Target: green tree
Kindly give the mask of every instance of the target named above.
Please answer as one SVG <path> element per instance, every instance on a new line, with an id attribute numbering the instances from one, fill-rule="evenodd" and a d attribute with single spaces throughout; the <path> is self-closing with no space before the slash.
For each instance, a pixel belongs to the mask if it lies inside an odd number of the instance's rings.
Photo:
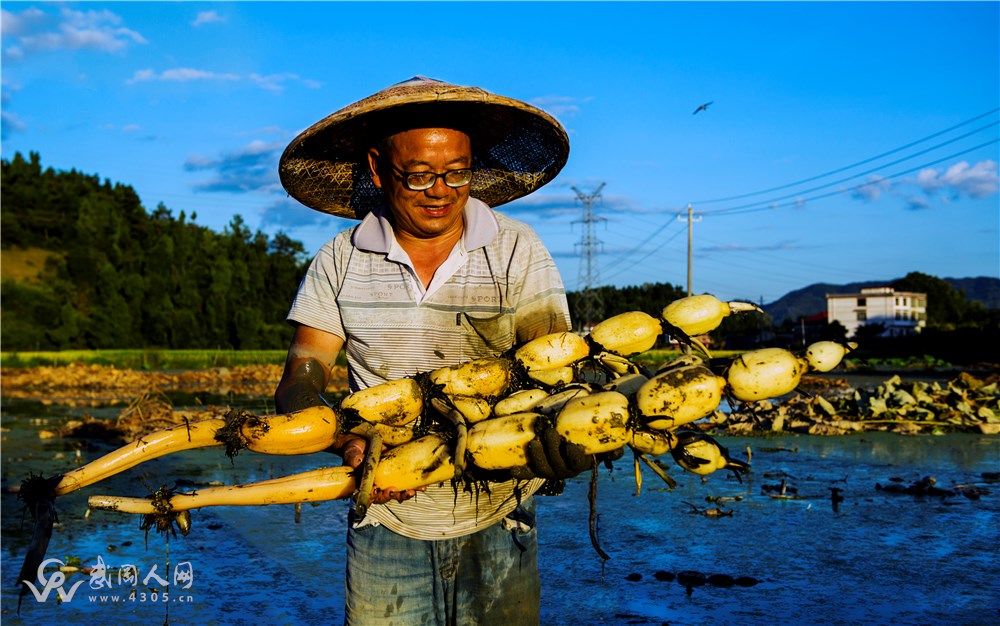
<path id="1" fill-rule="evenodd" d="M 46 334 L 47 328 L 38 321 L 59 319 L 59 304 L 50 291 L 41 287 L 18 283 L 12 280 L 4 280 L 0 286 L 0 300 L 3 306 L 2 324 L 0 322 L 0 342 L 5 350 L 49 350 L 63 348 Z"/>
<path id="2" fill-rule="evenodd" d="M 821 339 L 843 343 L 847 341 L 847 329 L 840 321 L 835 320 L 827 324 L 822 335 Z"/>
<path id="3" fill-rule="evenodd" d="M 942 279 L 918 272 L 911 272 L 901 279 L 894 282 L 893 287 L 898 291 L 907 291 L 927 294 L 927 327 L 937 327 L 945 329 L 954 328 L 967 322 L 982 314 L 985 309 L 981 304 L 968 301 L 964 294 Z"/>
<path id="4" fill-rule="evenodd" d="M 3 246 L 31 246 L 53 251 L 39 284 L 4 283 L 2 289 L 3 341 L 5 349 L 166 347 L 171 348 L 287 348 L 292 329 L 283 320 L 307 264 L 302 244 L 280 233 L 272 240 L 260 232 L 252 233 L 239 215 L 220 234 L 194 223 L 197 214 L 181 211 L 178 218 L 163 203 L 147 214 L 133 188 L 72 170 L 59 172 L 42 167 L 39 155 L 31 152 L 29 160 L 17 152 L 10 161 L 0 163 Z"/>
<path id="5" fill-rule="evenodd" d="M 880 337 L 886 330 L 885 324 L 879 323 L 869 323 L 860 326 L 855 329 L 853 336 L 854 340 L 863 345 Z"/>

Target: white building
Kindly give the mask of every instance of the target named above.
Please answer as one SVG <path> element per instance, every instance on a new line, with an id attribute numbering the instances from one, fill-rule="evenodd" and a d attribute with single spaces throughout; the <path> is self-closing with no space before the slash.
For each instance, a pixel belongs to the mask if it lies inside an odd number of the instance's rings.
<path id="1" fill-rule="evenodd" d="M 927 297 L 925 293 L 905 292 L 897 292 L 891 287 L 863 288 L 860 293 L 850 294 L 826 294 L 828 322 L 838 321 L 846 328 L 849 336 L 853 336 L 859 327 L 868 324 L 882 324 L 885 330 L 882 336 L 897 336 L 917 332 L 926 326 L 926 313 Z"/>

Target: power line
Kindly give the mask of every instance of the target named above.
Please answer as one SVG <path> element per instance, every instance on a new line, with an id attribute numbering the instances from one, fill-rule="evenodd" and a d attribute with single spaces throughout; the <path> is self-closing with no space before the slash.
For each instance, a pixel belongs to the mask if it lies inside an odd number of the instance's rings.
<path id="1" fill-rule="evenodd" d="M 702 212 L 711 215 L 731 215 L 775 209 L 829 197 L 848 191 L 854 191 L 871 184 L 870 182 L 839 190 L 806 198 L 799 198 L 802 194 L 814 192 L 864 176 L 928 153 L 998 125 L 1000 122 L 993 122 L 974 130 L 891 162 L 832 182 L 795 193 L 746 204 Z M 891 150 L 858 162 L 790 183 L 750 193 L 701 201 L 697 203 L 711 203 L 744 198 L 780 190 L 810 182 L 863 165 L 902 151 L 955 130 L 997 112 L 1000 108 L 996 108 L 953 126 Z M 614 272 L 609 272 L 629 259 L 651 241 L 660 235 L 672 222 L 667 222 L 660 226 L 639 244 L 627 250 L 605 267 L 605 278 L 613 278 L 637 265 L 684 232 L 680 230 L 628 266 Z M 882 178 L 884 180 L 890 180 L 968 153 L 996 143 L 1000 140 L 995 139 L 984 143 Z M 793 197 L 801 199 L 781 204 L 773 203 Z"/>
<path id="2" fill-rule="evenodd" d="M 855 191 L 871 184 L 865 183 L 843 190 L 839 190 L 780 204 L 773 204 L 773 200 L 779 200 L 798 195 L 794 194 L 769 200 L 765 206 L 759 206 L 760 202 L 746 205 L 721 209 L 708 212 L 704 212 L 714 216 L 747 213 L 786 207 L 801 203 L 825 198 L 837 195 L 847 191 Z M 890 180 L 968 153 L 993 144 L 997 143 L 1000 139 L 995 139 L 959 152 L 951 154 L 936 160 L 922 164 L 895 174 L 884 176 L 882 180 Z"/>
<path id="3" fill-rule="evenodd" d="M 834 186 L 851 180 L 892 166 L 933 151 L 982 131 L 993 126 L 997 126 L 1000 122 L 994 122 L 974 131 L 928 148 L 913 154 L 862 172 L 821 185 L 782 196 L 723 209 L 721 211 L 731 211 L 764 204 L 770 204 L 774 202 L 798 196 Z M 716 215 L 719 211 L 707 211 Z"/>
<path id="4" fill-rule="evenodd" d="M 626 270 L 634 267 L 640 265 L 643 261 L 656 252 L 660 251 L 663 245 L 669 243 L 685 232 L 682 228 L 676 232 L 669 238 L 661 242 L 659 247 L 654 248 L 642 257 L 633 262 L 630 266 L 625 267 L 609 276 L 606 272 L 605 276 L 612 278 L 616 277 Z M 650 237 L 637 247 L 626 253 L 624 257 L 619 258 L 615 265 L 619 264 L 624 259 L 638 251 L 642 246 L 649 241 L 653 237 Z M 669 222 L 654 233 L 653 238 L 667 226 L 675 222 Z"/>
<path id="5" fill-rule="evenodd" d="M 741 214 L 775 209 L 834 196 L 847 191 L 853 191 L 861 188 L 871 183 L 866 183 L 843 190 L 839 190 L 806 198 L 798 199 L 794 201 L 775 205 L 774 201 L 798 195 L 794 194 L 769 200 L 765 206 L 760 202 L 740 206 L 703 212 L 715 216 L 721 216 Z M 995 139 L 965 150 L 934 160 L 894 174 L 883 177 L 884 180 L 890 180 L 968 153 L 989 145 L 996 143 L 1000 140 Z M 661 233 L 666 227 L 675 222 L 667 222 L 639 244 L 606 267 L 606 272 L 619 265 Z M 621 275 L 621 271 L 604 275 L 612 278 Z M 685 231 L 678 231 L 675 235 L 663 243 L 670 241 Z M 824 185 L 812 190 L 824 188 L 831 185 Z M 655 249 L 640 260 L 645 260 Z"/>
<path id="6" fill-rule="evenodd" d="M 607 271 L 616 267 L 633 254 L 639 251 L 644 246 L 655 238 L 665 229 L 669 226 L 677 222 L 669 221 L 662 225 L 649 236 L 641 242 L 627 251 L 620 257 L 606 266 L 605 271 Z M 667 241 L 670 241 L 683 231 L 680 231 Z"/>
<path id="7" fill-rule="evenodd" d="M 735 200 L 777 191 L 813 181 L 857 167 L 901 151 L 942 135 L 990 115 L 1000 111 L 1000 108 L 995 108 L 989 111 L 969 119 L 951 127 L 937 132 L 884 153 L 827 172 L 786 184 L 754 192 L 719 198 L 696 201 L 692 204 L 705 204 Z"/>
<path id="8" fill-rule="evenodd" d="M 770 204 L 763 206 L 756 206 L 761 203 L 754 203 L 740 207 L 734 207 L 707 212 L 713 216 L 721 216 L 755 212 L 790 206 L 803 202 L 809 202 L 837 195 L 846 191 L 854 191 L 863 187 L 870 183 L 866 183 L 843 190 L 839 190 L 778 205 Z M 883 180 L 890 180 L 968 153 L 993 144 L 997 143 L 1000 139 L 994 139 L 972 147 L 891 175 L 884 176 Z M 608 266 L 605 271 L 616 267 L 660 234 L 666 227 L 675 222 L 667 222 L 655 231 L 638 245 Z M 685 231 L 679 229 L 672 237 L 664 241 L 661 245 L 670 242 Z M 654 248 L 642 258 L 632 264 L 636 265 L 658 250 Z M 610 274 L 604 274 L 608 278 L 614 278 L 621 274 L 627 267 L 621 270 Z M 818 188 L 830 186 L 826 185 Z"/>

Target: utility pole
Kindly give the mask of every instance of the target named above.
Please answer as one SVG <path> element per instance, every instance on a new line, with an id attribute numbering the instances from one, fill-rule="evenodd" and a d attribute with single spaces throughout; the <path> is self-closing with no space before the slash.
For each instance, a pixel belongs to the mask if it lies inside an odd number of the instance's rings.
<path id="1" fill-rule="evenodd" d="M 593 228 L 594 223 L 606 219 L 593 216 L 593 206 L 601 197 L 601 191 L 606 184 L 602 182 L 597 189 L 589 194 L 585 194 L 575 187 L 571 187 L 583 205 L 583 217 L 581 221 L 584 225 L 583 232 L 579 244 L 581 251 L 581 258 L 578 282 L 578 290 L 582 286 L 576 312 L 582 330 L 587 328 L 601 317 L 603 313 L 603 304 L 599 293 L 595 290 L 599 282 L 599 277 L 596 257 L 598 244 L 602 243 L 594 237 Z"/>
<path id="2" fill-rule="evenodd" d="M 686 217 L 688 233 L 687 262 L 687 296 L 693 295 L 692 288 L 692 263 L 693 231 L 692 226 L 693 222 L 701 222 L 702 216 L 694 217 L 692 205 L 689 203 L 687 207 L 687 215 Z M 679 213 L 678 220 L 683 220 L 686 218 Z"/>

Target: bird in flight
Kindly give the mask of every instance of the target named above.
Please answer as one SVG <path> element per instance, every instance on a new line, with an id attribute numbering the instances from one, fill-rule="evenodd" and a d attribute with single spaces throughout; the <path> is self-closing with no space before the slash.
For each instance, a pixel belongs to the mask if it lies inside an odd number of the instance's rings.
<path id="1" fill-rule="evenodd" d="M 698 113 L 699 112 L 707 109 L 714 101 L 710 101 L 708 102 L 703 104 L 698 107 L 693 113 L 693 115 Z"/>

